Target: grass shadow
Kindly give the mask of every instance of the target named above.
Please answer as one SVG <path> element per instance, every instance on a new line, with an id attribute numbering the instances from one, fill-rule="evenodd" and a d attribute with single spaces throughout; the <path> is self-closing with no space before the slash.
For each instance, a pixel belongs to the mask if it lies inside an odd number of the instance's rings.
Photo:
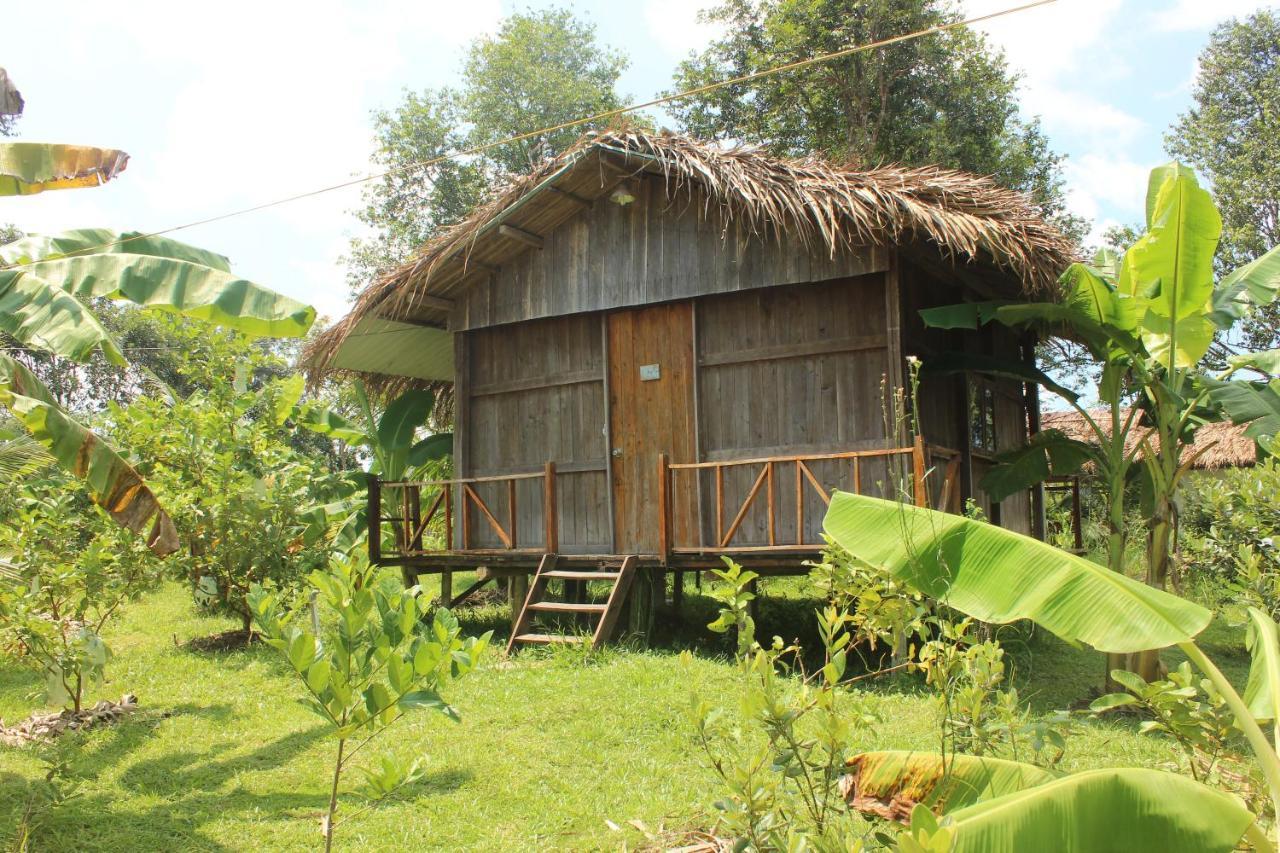
<path id="1" fill-rule="evenodd" d="M 317 725 L 284 736 L 261 746 L 251 752 L 227 757 L 222 756 L 237 745 L 231 741 L 217 744 L 202 752 L 190 751 L 175 752 L 158 758 L 143 760 L 132 765 L 121 774 L 119 784 L 128 790 L 163 796 L 170 796 L 192 790 L 216 789 L 243 772 L 274 769 L 283 765 L 328 732 L 325 726 Z"/>

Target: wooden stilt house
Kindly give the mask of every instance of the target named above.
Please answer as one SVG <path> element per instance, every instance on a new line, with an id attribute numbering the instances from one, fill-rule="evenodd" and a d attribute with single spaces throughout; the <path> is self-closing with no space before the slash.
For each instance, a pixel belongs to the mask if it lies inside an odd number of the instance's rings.
<path id="1" fill-rule="evenodd" d="M 404 566 L 408 575 L 476 568 L 534 578 L 528 609 L 596 608 L 602 639 L 618 609 L 610 602 L 543 601 L 549 580 L 607 579 L 620 601 L 633 574 L 657 589 L 664 574 L 716 565 L 725 553 L 763 572 L 798 572 L 821 550 L 821 521 L 832 489 L 859 491 L 957 510 L 973 498 L 996 523 L 1024 532 L 1037 531 L 1033 494 L 990 503 L 975 487 L 992 454 L 1021 443 L 1038 424 L 1035 388 L 954 377 L 925 382 L 918 395 L 918 434 L 886 413 L 910 381 L 909 359 L 956 349 L 1031 359 L 1033 343 L 996 326 L 976 332 L 926 330 L 916 314 L 923 307 L 1050 290 L 1071 255 L 1066 240 L 1031 211 L 1024 198 L 984 178 L 942 169 L 844 168 L 813 160 L 787 161 L 748 148 L 726 149 L 673 134 L 593 134 L 508 188 L 365 291 L 350 314 L 316 340 L 304 358 L 312 378 L 343 371 L 388 389 L 415 383 L 449 383 L 455 412 L 455 480 L 437 483 L 380 483 L 371 489 L 371 513 L 404 522 L 397 542 L 373 536 L 372 559 Z M 446 517 L 448 544 L 429 550 L 413 532 Z"/>

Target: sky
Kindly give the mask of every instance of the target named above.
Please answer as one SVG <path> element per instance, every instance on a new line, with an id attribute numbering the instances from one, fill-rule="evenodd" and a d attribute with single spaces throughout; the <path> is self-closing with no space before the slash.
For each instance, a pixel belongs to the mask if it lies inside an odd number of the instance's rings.
<path id="1" fill-rule="evenodd" d="M 341 182 L 371 171 L 372 111 L 396 106 L 403 92 L 456 83 L 465 47 L 515 10 L 564 5 L 597 25 L 601 42 L 625 52 L 632 60 L 618 87 L 635 102 L 669 89 L 675 63 L 714 38 L 716 30 L 696 19 L 706 0 L 638 0 L 634 2 L 512 3 L 499 0 L 393 2 L 341 0 L 187 3 L 132 0 L 104 16 L 99 3 L 52 1 L 17 5 L 5 11 L 6 31 L 31 37 L 6 39 L 0 61 L 27 100 L 18 139 L 122 148 L 132 156 L 127 171 L 105 187 L 0 199 L 0 221 L 36 233 L 88 226 L 153 231 Z M 1218 21 L 1269 5 L 1255 0 L 1062 0 L 980 26 L 1022 76 L 1021 103 L 1025 116 L 1040 116 L 1053 149 L 1063 155 L 1070 208 L 1093 222 L 1095 235 L 1111 224 L 1139 222 L 1148 169 L 1164 161 L 1163 133 L 1190 104 L 1198 54 Z M 345 312 L 349 295 L 341 259 L 352 237 L 364 233 L 353 211 L 361 205 L 358 186 L 176 233 L 173 237 L 229 255 L 236 273 L 309 303 L 331 319 Z M 965 13 L 979 15 L 1021 4 L 1021 0 L 961 0 Z"/>

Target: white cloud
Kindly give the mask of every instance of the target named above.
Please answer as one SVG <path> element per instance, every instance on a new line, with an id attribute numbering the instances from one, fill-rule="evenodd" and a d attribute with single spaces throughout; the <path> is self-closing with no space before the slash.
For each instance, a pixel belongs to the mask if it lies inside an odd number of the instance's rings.
<path id="1" fill-rule="evenodd" d="M 1068 203 L 1076 213 L 1097 220 L 1104 209 L 1141 210 L 1148 176 L 1153 164 L 1145 164 L 1126 159 L 1092 153 L 1087 153 L 1067 161 L 1064 171 L 1068 186 Z M 1099 228 L 1105 227 L 1105 223 L 1099 223 Z"/>
<path id="2" fill-rule="evenodd" d="M 1229 18 L 1247 16 L 1265 7 L 1268 4 L 1255 0 L 1176 0 L 1171 8 L 1154 13 L 1152 17 L 1156 28 L 1165 31 L 1194 31 L 1210 29 Z"/>
<path id="3" fill-rule="evenodd" d="M 9 66 L 26 72 L 17 80 L 28 96 L 29 114 L 18 127 L 67 141 L 123 146 L 133 156 L 128 171 L 111 185 L 97 190 L 49 193 L 0 205 L 0 218 L 31 230 L 59 230 L 85 224 L 154 230 L 343 182 L 370 170 L 371 109 L 393 106 L 401 89 L 440 85 L 452 79 L 464 46 L 477 35 L 494 29 L 501 16 L 500 0 L 470 0 L 466 3 L 320 0 L 173 5 L 159 0 L 132 0 L 128 15 L 102 16 L 86 3 L 83 14 L 67 13 L 87 25 L 60 29 L 62 43 L 78 61 L 53 68 L 39 61 L 43 49 L 12 53 Z M 334 314 L 347 298 L 344 276 L 336 261 L 345 249 L 361 189 L 355 186 L 173 235 L 230 255 L 240 272 Z M 30 21 L 14 21 L 15 30 L 47 28 L 39 11 L 27 11 Z M 92 99 L 77 96 L 84 85 L 102 88 Z"/>
<path id="4" fill-rule="evenodd" d="M 698 21 L 698 12 L 720 4 L 712 0 L 647 0 L 643 8 L 644 17 L 651 38 L 673 58 L 684 59 L 690 51 L 703 48 L 723 32 L 723 25 Z"/>
<path id="5" fill-rule="evenodd" d="M 1006 52 L 1011 65 L 1024 73 L 1029 83 L 1054 80 L 1064 73 L 1079 69 L 1087 61 L 1094 72 L 1098 70 L 1092 56 L 1086 57 L 1086 51 L 1112 36 L 1114 20 L 1120 12 L 1124 0 L 1061 0 L 1051 5 L 1029 9 L 981 23 L 977 27 Z M 1005 0 L 965 0 L 962 8 L 967 18 L 988 14 L 1018 5 Z"/>

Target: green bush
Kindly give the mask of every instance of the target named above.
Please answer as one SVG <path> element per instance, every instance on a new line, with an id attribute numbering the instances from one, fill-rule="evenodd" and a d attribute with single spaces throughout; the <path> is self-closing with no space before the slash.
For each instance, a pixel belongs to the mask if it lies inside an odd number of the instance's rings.
<path id="1" fill-rule="evenodd" d="M 1262 608 L 1274 618 L 1280 617 L 1280 554 L 1274 542 L 1280 534 L 1280 461 L 1266 460 L 1252 468 L 1198 473 L 1186 485 L 1181 512 L 1180 561 L 1183 577 L 1191 586 L 1206 586 L 1223 595 L 1244 599 Z"/>
<path id="2" fill-rule="evenodd" d="M 243 369 L 235 379 L 224 377 L 182 399 L 139 398 L 127 408 L 111 407 L 115 441 L 131 449 L 137 465 L 174 520 L 184 548 L 169 560 L 173 573 L 189 585 L 200 608 L 238 618 L 247 636 L 252 618 L 246 598 L 255 584 L 288 594 L 300 588 L 307 574 L 325 563 L 324 529 L 316 530 L 311 511 L 339 486 L 339 477 L 329 472 L 321 459 L 298 450 L 292 441 L 295 432 L 289 422 L 302 387 L 300 376 L 273 380 L 253 391 Z"/>
<path id="3" fill-rule="evenodd" d="M 33 478 L 0 496 L 0 644 L 21 662 L 42 673 L 47 702 L 79 712 L 87 687 L 102 678 L 111 652 L 100 634 L 122 605 L 153 586 L 161 574 L 161 561 L 148 551 L 143 540 L 115 523 L 104 511 L 92 504 L 79 483 L 56 471 L 45 477 Z"/>

